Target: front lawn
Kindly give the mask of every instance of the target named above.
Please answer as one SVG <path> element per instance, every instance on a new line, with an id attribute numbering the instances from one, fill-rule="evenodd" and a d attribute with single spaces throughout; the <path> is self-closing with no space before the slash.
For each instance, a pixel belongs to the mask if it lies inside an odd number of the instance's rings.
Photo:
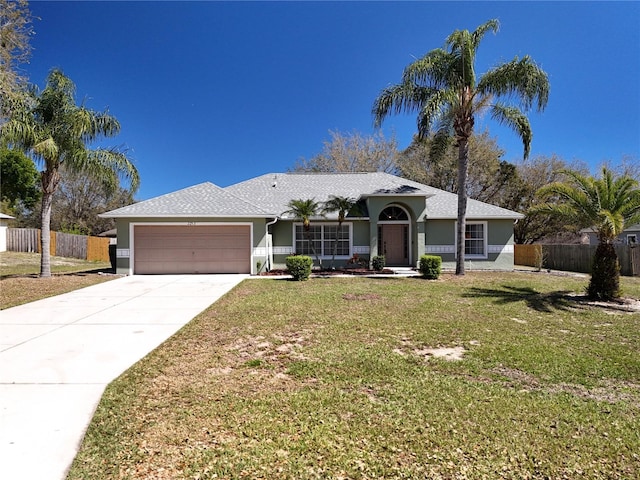
<path id="1" fill-rule="evenodd" d="M 589 279 L 526 273 L 468 273 L 463 279 L 445 273 L 437 282 L 418 279 L 317 278 L 304 282 L 263 279 L 246 280 L 107 388 L 69 475 L 69 479 L 360 478 L 488 478 L 639 478 L 640 470 L 640 315 L 611 307 L 596 307 L 571 299 L 571 292 L 582 292 Z M 640 299 L 640 278 L 622 278 L 625 295 Z"/>
<path id="2" fill-rule="evenodd" d="M 39 278 L 40 264 L 40 254 L 34 253 L 8 252 L 0 252 L 0 310 L 52 296 L 57 295 L 115 278 L 115 276 L 110 274 L 111 268 L 109 262 L 97 262 L 53 256 L 51 260 L 52 278 Z"/>

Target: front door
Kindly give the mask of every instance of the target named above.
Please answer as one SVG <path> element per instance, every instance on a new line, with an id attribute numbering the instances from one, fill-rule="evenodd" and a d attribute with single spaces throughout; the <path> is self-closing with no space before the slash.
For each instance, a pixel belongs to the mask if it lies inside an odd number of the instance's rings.
<path id="1" fill-rule="evenodd" d="M 381 228 L 382 251 L 385 257 L 385 263 L 390 266 L 405 266 L 409 264 L 408 251 L 408 225 L 404 224 L 383 224 Z"/>

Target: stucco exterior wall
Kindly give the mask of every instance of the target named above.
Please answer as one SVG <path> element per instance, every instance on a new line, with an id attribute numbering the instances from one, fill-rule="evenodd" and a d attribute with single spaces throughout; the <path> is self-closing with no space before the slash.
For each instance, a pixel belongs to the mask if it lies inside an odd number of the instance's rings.
<path id="1" fill-rule="evenodd" d="M 273 264 L 271 268 L 276 269 L 284 269 L 286 266 L 286 257 L 295 254 L 294 229 L 294 224 L 300 222 L 289 220 L 281 220 L 274 224 L 271 228 L 273 252 Z M 368 260 L 369 256 L 369 222 L 365 220 L 346 220 L 343 225 L 350 225 L 351 229 L 351 237 L 352 253 L 358 253 L 359 257 Z M 336 257 L 334 266 L 339 268 L 345 265 L 350 258 Z M 329 221 L 319 220 L 312 222 L 312 225 L 337 225 L 336 221 Z M 327 266 L 332 257 L 331 255 L 325 255 L 320 257 L 323 262 L 323 266 Z M 317 263 L 315 257 L 313 263 Z"/>
<path id="2" fill-rule="evenodd" d="M 471 270 L 514 270 L 514 253 L 513 220 L 478 220 L 472 219 L 467 222 L 486 221 L 487 258 L 465 258 L 465 267 Z M 426 254 L 441 256 L 443 269 L 455 269 L 456 263 L 456 220 L 426 220 L 425 224 L 426 234 Z"/>

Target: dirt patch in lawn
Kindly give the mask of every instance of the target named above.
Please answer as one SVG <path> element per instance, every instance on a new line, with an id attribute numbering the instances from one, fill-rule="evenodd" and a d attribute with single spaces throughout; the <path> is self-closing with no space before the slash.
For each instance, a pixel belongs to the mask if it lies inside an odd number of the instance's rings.
<path id="1" fill-rule="evenodd" d="M 493 373 L 505 378 L 504 385 L 513 388 L 517 388 L 522 392 L 539 391 L 555 394 L 560 393 L 567 393 L 581 398 L 614 404 L 618 402 L 624 402 L 639 408 L 640 406 L 640 384 L 630 382 L 611 379 L 604 379 L 601 386 L 589 388 L 583 385 L 566 383 L 548 384 L 543 383 L 535 376 L 517 369 L 502 367 L 493 368 Z"/>

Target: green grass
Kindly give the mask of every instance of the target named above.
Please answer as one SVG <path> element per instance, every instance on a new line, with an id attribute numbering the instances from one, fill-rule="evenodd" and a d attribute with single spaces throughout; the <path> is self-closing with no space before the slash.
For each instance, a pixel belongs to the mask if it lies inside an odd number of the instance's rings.
<path id="1" fill-rule="evenodd" d="M 40 254 L 34 253 L 8 252 L 0 252 L 0 276 L 4 277 L 11 276 L 40 274 Z M 55 274 L 58 273 L 72 273 L 90 270 L 106 269 L 110 269 L 110 262 L 105 262 L 89 261 L 72 258 L 68 258 L 53 256 L 51 258 L 51 272 Z"/>
<path id="2" fill-rule="evenodd" d="M 523 273 L 471 273 L 462 278 L 444 274 L 440 280 L 335 278 L 296 282 L 252 279 L 244 282 L 108 387 L 69 475 L 69 479 L 164 478 L 210 479 L 217 478 L 637 478 L 640 474 L 640 314 L 592 306 L 566 295 L 570 292 L 583 293 L 587 279 Z M 464 347 L 462 361 L 449 361 L 425 355 L 426 348 Z M 626 295 L 640 299 L 640 279 L 622 278 Z"/>

